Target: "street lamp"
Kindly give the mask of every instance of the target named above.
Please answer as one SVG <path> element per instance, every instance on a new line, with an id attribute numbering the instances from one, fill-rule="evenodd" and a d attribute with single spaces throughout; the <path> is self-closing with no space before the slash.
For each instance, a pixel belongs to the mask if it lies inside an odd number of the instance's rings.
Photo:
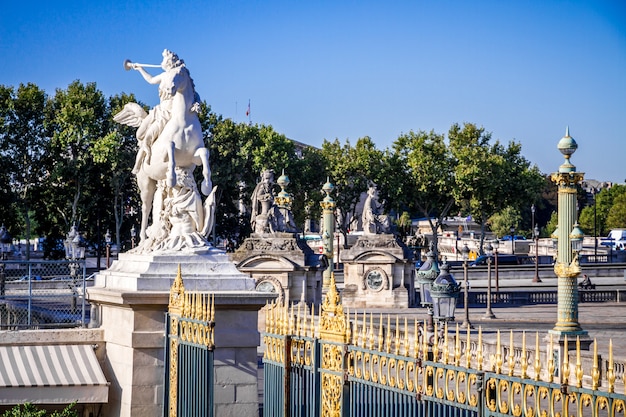
<path id="1" fill-rule="evenodd" d="M 537 283 L 543 282 L 542 281 L 539 276 L 538 271 L 538 249 L 540 230 L 538 226 L 539 225 L 535 225 L 533 229 L 535 244 L 535 274 L 533 279 L 532 282 Z"/>
<path id="2" fill-rule="evenodd" d="M 439 322 L 445 322 L 454 320 L 456 306 L 460 290 L 460 286 L 449 272 L 450 268 L 449 264 L 445 263 L 441 267 L 441 271 L 439 275 L 432 284 L 430 292 L 432 298 L 433 308 L 433 318 Z"/>
<path id="3" fill-rule="evenodd" d="M 109 229 L 107 229 L 107 231 L 105 235 L 106 251 L 106 265 L 108 269 L 110 265 L 110 253 L 111 239 L 111 235 Z"/>
<path id="4" fill-rule="evenodd" d="M 488 319 L 492 319 L 496 318 L 495 314 L 492 312 L 491 305 L 491 299 L 492 301 L 491 292 L 491 267 L 493 252 L 494 247 L 489 242 L 486 248 L 485 247 L 487 257 L 488 273 L 487 299 L 486 304 L 487 302 L 487 308 L 484 317 Z"/>
<path id="5" fill-rule="evenodd" d="M 564 137 L 559 141 L 557 148 L 564 156 L 565 160 L 556 173 L 551 173 L 551 179 L 558 187 L 558 227 L 553 234 L 557 241 L 557 258 L 554 266 L 554 270 L 558 280 L 557 298 L 558 320 L 550 333 L 557 335 L 561 344 L 566 337 L 570 341 L 579 338 L 581 343 L 588 349 L 590 342 L 587 332 L 583 330 L 578 321 L 578 296 L 577 278 L 581 272 L 578 255 L 582 247 L 583 234 L 577 224 L 576 191 L 584 177 L 583 173 L 576 171 L 576 167 L 570 161 L 571 156 L 576 150 L 578 146 L 576 142 L 569 134 L 568 128 Z"/>
<path id="6" fill-rule="evenodd" d="M 131 248 L 134 248 L 135 246 L 136 232 L 135 225 L 133 224 L 130 230 L 131 240 Z"/>
<path id="7" fill-rule="evenodd" d="M 495 266 L 495 277 L 496 293 L 496 297 L 498 297 L 499 293 L 499 281 L 498 260 L 498 250 L 500 242 L 497 238 L 493 240 L 492 244 L 494 252 Z"/>
<path id="8" fill-rule="evenodd" d="M 469 316 L 469 292 L 468 271 L 468 267 L 467 262 L 469 258 L 469 254 L 470 250 L 465 242 L 461 251 L 462 255 L 463 262 L 464 276 L 464 320 L 460 327 L 467 329 L 468 328 L 472 330 L 473 326 L 470 321 Z"/>
<path id="9" fill-rule="evenodd" d="M 596 221 L 597 223 L 597 203 L 596 205 L 597 197 L 597 189 L 594 187 L 592 192 L 594 200 L 594 262 L 596 263 L 598 262 L 597 257 L 598 256 L 597 251 L 598 247 L 597 230 Z"/>
<path id="10" fill-rule="evenodd" d="M 514 256 L 515 252 L 515 238 L 514 240 L 515 227 L 513 226 L 510 227 L 511 243 L 512 253 Z"/>
<path id="11" fill-rule="evenodd" d="M 427 308 L 428 319 L 427 320 L 427 331 L 432 333 L 434 331 L 433 314 L 433 301 L 431 293 L 431 288 L 433 283 L 440 273 L 440 270 L 433 251 L 432 247 L 427 254 L 427 259 L 418 270 L 417 274 L 417 281 L 419 285 L 420 293 L 420 302 L 422 306 Z"/>

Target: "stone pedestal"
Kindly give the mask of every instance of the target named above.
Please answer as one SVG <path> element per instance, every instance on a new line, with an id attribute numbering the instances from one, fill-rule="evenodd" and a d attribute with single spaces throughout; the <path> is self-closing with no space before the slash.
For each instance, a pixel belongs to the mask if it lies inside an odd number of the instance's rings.
<path id="1" fill-rule="evenodd" d="M 319 262 L 319 256 L 302 240 L 292 233 L 274 233 L 272 234 L 252 234 L 230 258 L 236 263 L 238 270 L 252 277 L 259 292 L 274 292 L 278 294 L 278 299 L 284 301 L 289 304 L 303 300 L 308 305 L 321 303 L 321 281 L 322 277 Z"/>
<path id="2" fill-rule="evenodd" d="M 225 253 L 212 248 L 199 251 L 174 253 L 170 255 L 150 255 L 122 254 L 110 268 L 96 276 L 94 287 L 88 289 L 88 301 L 95 305 L 100 328 L 103 329 L 106 353 L 104 371 L 111 384 L 108 406 L 102 416 L 162 415 L 164 380 L 165 315 L 168 305 L 170 288 L 176 276 L 179 264 L 186 291 L 210 292 L 215 294 L 216 313 L 215 318 L 215 391 L 216 415 L 227 416 L 258 415 L 257 348 L 260 341 L 256 324 L 258 310 L 265 305 L 268 295 L 255 292 L 253 280 L 238 271 Z"/>
<path id="3" fill-rule="evenodd" d="M 415 304 L 414 272 L 411 251 L 392 234 L 366 234 L 359 237 L 353 246 L 348 250 L 342 252 L 341 260 L 344 265 L 344 289 L 342 293 L 343 307 L 356 308 L 369 308 L 373 307 L 388 308 L 410 307 Z"/>

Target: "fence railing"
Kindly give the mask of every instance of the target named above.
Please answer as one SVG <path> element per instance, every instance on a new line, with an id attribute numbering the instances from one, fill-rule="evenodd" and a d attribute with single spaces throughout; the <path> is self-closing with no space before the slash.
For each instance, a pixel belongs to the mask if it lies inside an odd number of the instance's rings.
<path id="1" fill-rule="evenodd" d="M 580 343 L 576 341 L 574 351 L 559 348 L 552 340 L 542 350 L 539 335 L 535 335 L 534 348 L 527 348 L 526 334 L 522 335 L 522 347 L 516 346 L 511 332 L 509 345 L 502 344 L 499 331 L 495 344 L 484 343 L 481 329 L 474 334 L 468 329 L 466 334 L 436 328 L 433 333 L 424 332 L 425 324 L 390 317 L 344 314 L 333 280 L 318 316 L 307 308 L 274 304 L 267 307 L 266 315 L 264 367 L 264 411 L 271 416 L 358 416 L 384 415 L 390 417 L 448 415 L 473 416 L 584 416 L 623 416 L 626 409 L 626 392 L 618 395 L 616 388 L 624 389 L 623 373 L 618 382 L 614 369 L 611 345 L 603 386 L 600 361 L 595 343 L 592 364 L 586 368 L 582 364 Z M 574 346 L 566 337 L 563 346 Z"/>
<path id="2" fill-rule="evenodd" d="M 89 306 L 86 301 L 85 292 L 86 287 L 89 282 L 86 275 L 85 260 L 47 261 L 42 260 L 32 261 L 6 261 L 0 261 L 0 329 L 34 329 L 72 327 L 85 327 L 89 320 Z"/>

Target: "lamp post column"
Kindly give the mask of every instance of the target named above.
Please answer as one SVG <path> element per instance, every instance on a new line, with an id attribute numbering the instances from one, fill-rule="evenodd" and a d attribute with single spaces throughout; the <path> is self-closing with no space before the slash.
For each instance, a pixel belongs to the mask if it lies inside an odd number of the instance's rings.
<path id="1" fill-rule="evenodd" d="M 322 234 L 323 252 L 328 264 L 323 273 L 323 279 L 322 292 L 324 295 L 328 291 L 333 272 L 334 238 L 334 233 L 335 219 L 334 212 L 336 204 L 330 195 L 334 188 L 334 187 L 327 178 L 327 182 L 323 186 L 322 190 L 326 195 L 320 204 L 323 211 L 323 230 Z"/>
<path id="2" fill-rule="evenodd" d="M 537 283 L 543 282 L 542 281 L 539 276 L 538 271 L 538 253 L 539 239 L 540 231 L 538 225 L 535 225 L 533 230 L 535 245 L 535 273 L 532 282 Z"/>
<path id="3" fill-rule="evenodd" d="M 488 273 L 487 299 L 486 301 L 487 307 L 484 317 L 488 319 L 492 319 L 496 318 L 495 314 L 492 312 L 491 305 L 491 297 L 492 299 L 491 290 L 491 266 L 492 260 L 491 260 L 493 253 L 493 247 L 491 243 L 489 243 L 486 248 L 487 256 Z"/>
<path id="4" fill-rule="evenodd" d="M 572 249 L 572 238 L 570 234 L 573 229 L 577 229 L 577 210 L 576 206 L 577 186 L 583 179 L 584 174 L 576 171 L 576 167 L 570 163 L 570 158 L 577 148 L 577 143 L 569 134 L 568 128 L 565 135 L 558 143 L 558 148 L 565 158 L 565 162 L 559 167 L 559 171 L 551 175 L 552 181 L 558 185 L 558 202 L 557 257 L 554 270 L 558 280 L 557 294 L 558 308 L 558 315 L 557 322 L 551 333 L 559 335 L 559 339 L 567 335 L 569 340 L 575 340 L 577 336 L 586 336 L 587 332 L 582 329 L 578 321 L 578 297 L 577 278 L 581 272 L 577 256 Z"/>
<path id="5" fill-rule="evenodd" d="M 469 249 L 466 243 L 465 243 L 462 249 L 463 264 L 464 272 L 464 320 L 460 327 L 466 329 L 470 329 L 474 328 L 470 321 L 469 316 L 469 290 L 468 271 L 468 267 L 467 263 L 469 256 Z"/>

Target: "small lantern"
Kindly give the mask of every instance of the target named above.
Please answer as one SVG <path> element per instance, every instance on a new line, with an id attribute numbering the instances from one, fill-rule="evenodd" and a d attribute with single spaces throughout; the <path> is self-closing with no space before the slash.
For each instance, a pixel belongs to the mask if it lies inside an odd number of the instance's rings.
<path id="1" fill-rule="evenodd" d="M 558 226 L 557 226 L 551 235 L 552 243 L 554 249 L 557 249 L 558 245 L 558 235 L 559 233 Z"/>
<path id="2" fill-rule="evenodd" d="M 489 260 L 491 260 L 491 258 L 493 255 L 493 253 L 494 247 L 493 247 L 491 242 L 488 242 L 487 246 L 485 248 L 486 255 L 487 255 Z"/>
<path id="3" fill-rule="evenodd" d="M 492 245 L 493 249 L 497 255 L 497 251 L 499 247 L 500 243 L 498 239 L 494 239 L 492 242 Z"/>
<path id="4" fill-rule="evenodd" d="M 584 232 L 580 229 L 578 223 L 575 223 L 574 227 L 571 233 L 570 234 L 571 245 L 572 249 L 575 253 L 579 253 L 582 249 L 583 245 Z"/>
<path id="5" fill-rule="evenodd" d="M 112 241 L 112 238 L 109 230 L 107 228 L 107 231 L 105 235 L 105 241 L 108 246 Z M 132 229 L 131 231 L 131 237 L 132 235 Z"/>
<path id="6" fill-rule="evenodd" d="M 417 281 L 420 287 L 420 302 L 423 307 L 428 307 L 432 306 L 433 302 L 430 292 L 431 292 L 431 285 L 440 273 L 439 267 L 434 257 L 433 251 L 432 250 L 427 253 L 427 259 L 417 272 Z"/>
<path id="7" fill-rule="evenodd" d="M 458 297 L 460 293 L 460 286 L 449 272 L 450 266 L 444 263 L 441 267 L 441 272 L 432 284 L 430 293 L 432 298 L 433 306 L 433 319 L 440 321 L 453 321 Z"/>
<path id="8" fill-rule="evenodd" d="M 463 247 L 461 250 L 462 258 L 465 263 L 469 258 L 470 249 L 469 248 L 467 244 L 468 243 L 464 243 Z"/>

